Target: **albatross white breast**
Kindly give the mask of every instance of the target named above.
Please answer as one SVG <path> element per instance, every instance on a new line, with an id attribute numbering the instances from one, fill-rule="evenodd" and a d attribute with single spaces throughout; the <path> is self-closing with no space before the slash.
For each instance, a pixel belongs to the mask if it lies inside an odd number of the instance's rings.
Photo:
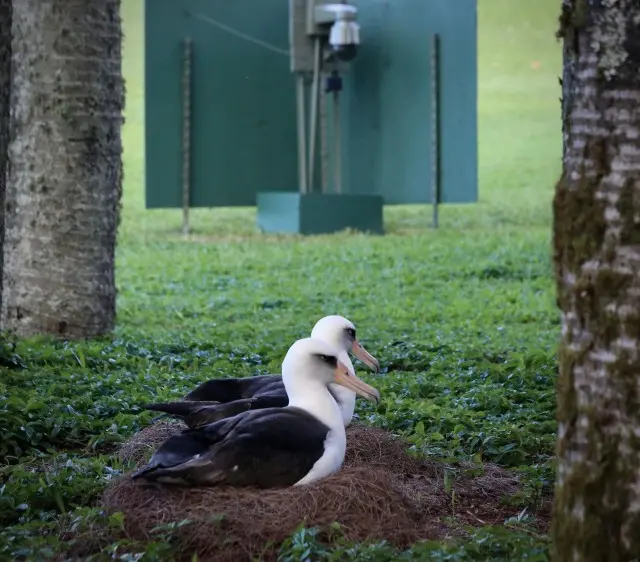
<path id="1" fill-rule="evenodd" d="M 164 442 L 154 454 L 148 465 L 134 473 L 133 477 L 174 484 L 252 486 L 265 488 L 307 484 L 330 475 L 342 466 L 346 449 L 346 436 L 341 411 L 328 388 L 330 384 L 340 385 L 371 401 L 378 402 L 380 395 L 378 391 L 358 378 L 339 358 L 340 352 L 325 341 L 308 338 L 296 341 L 288 351 L 282 365 L 282 378 L 290 403 L 284 408 L 267 408 L 245 412 L 196 429 L 188 429 Z"/>

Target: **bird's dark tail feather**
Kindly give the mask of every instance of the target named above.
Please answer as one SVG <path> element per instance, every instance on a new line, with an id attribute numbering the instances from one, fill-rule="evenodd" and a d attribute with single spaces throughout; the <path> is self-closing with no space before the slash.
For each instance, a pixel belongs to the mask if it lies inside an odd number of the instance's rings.
<path id="1" fill-rule="evenodd" d="M 205 406 L 216 406 L 220 403 L 216 401 L 175 401 L 177 402 L 147 404 L 143 406 L 144 409 L 164 412 L 162 415 L 155 418 L 156 420 L 167 416 L 183 417 L 193 413 L 196 410 Z"/>
<path id="2" fill-rule="evenodd" d="M 151 467 L 144 466 L 132 473 L 131 478 L 134 480 L 139 479 L 137 478 L 145 477 L 150 473 L 154 471 L 154 468 L 149 468 Z"/>
<path id="3" fill-rule="evenodd" d="M 156 423 L 160 420 L 169 416 L 165 413 L 161 414 L 161 415 L 154 418 L 150 421 L 150 424 L 154 424 Z"/>

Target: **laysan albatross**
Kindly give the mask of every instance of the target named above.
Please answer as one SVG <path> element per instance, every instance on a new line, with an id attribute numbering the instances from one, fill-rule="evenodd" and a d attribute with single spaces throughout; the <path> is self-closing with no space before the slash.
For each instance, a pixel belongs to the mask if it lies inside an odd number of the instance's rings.
<path id="1" fill-rule="evenodd" d="M 147 465 L 134 473 L 133 478 L 164 483 L 197 486 L 227 485 L 266 488 L 307 484 L 332 474 L 342 466 L 346 449 L 346 433 L 340 409 L 328 388 L 329 384 L 338 384 L 376 403 L 380 400 L 379 391 L 361 380 L 339 358 L 340 352 L 325 341 L 309 338 L 296 341 L 289 349 L 282 364 L 282 378 L 290 403 L 282 408 L 267 408 L 248 411 L 196 429 L 187 429 L 165 441 L 154 454 Z"/>
<path id="2" fill-rule="evenodd" d="M 145 409 L 164 412 L 163 416 L 158 416 L 154 421 L 168 415 L 180 418 L 190 427 L 194 428 L 235 415 L 243 411 L 274 407 L 285 407 L 289 401 L 281 375 L 262 375 L 253 377 L 214 379 L 204 382 L 185 396 L 183 401 L 144 405 Z M 376 373 L 380 370 L 379 361 L 365 349 L 357 338 L 355 325 L 350 321 L 338 314 L 322 317 L 315 325 L 309 337 L 327 342 L 338 350 L 340 359 L 354 376 L 355 372 L 349 353 L 353 354 Z M 340 407 L 345 427 L 350 425 L 355 408 L 356 396 L 353 391 L 340 385 L 331 383 L 329 389 Z"/>

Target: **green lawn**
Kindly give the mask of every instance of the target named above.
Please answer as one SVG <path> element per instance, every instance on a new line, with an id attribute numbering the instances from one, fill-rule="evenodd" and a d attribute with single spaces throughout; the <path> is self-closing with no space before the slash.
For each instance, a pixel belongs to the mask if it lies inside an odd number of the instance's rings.
<path id="1" fill-rule="evenodd" d="M 110 478 L 124 469 L 113 455 L 114 447 L 151 419 L 136 406 L 151 400 L 176 398 L 199 381 L 233 371 L 237 375 L 277 371 L 287 343 L 307 334 L 317 317 L 340 312 L 356 323 L 364 343 L 390 371 L 385 376 L 361 375 L 380 389 L 384 399 L 377 409 L 359 401 L 357 412 L 364 421 L 405 434 L 423 454 L 464 459 L 475 455 L 522 471 L 528 484 L 522 503 L 533 502 L 541 487 L 548 486 L 555 431 L 554 414 L 555 346 L 559 332 L 550 259 L 550 204 L 561 156 L 559 91 L 560 47 L 554 38 L 559 2 L 548 0 L 479 0 L 480 204 L 442 208 L 440 231 L 426 229 L 430 216 L 427 207 L 397 207 L 384 210 L 388 236 L 340 235 L 307 238 L 267 236 L 256 233 L 254 209 L 194 210 L 194 240 L 183 241 L 180 234 L 181 211 L 144 211 L 142 2 L 129 0 L 123 3 L 126 36 L 124 69 L 127 82 L 124 207 L 118 252 L 119 323 L 115 339 L 83 344 L 20 342 L 15 349 L 6 344 L 0 356 L 0 460 L 0 546 L 0 559 L 43 560 L 48 551 L 64 550 L 65 528 L 92 534 L 93 529 L 120 525 L 117 516 L 107 520 L 90 505 Z M 466 542 L 422 552 L 423 560 L 519 560 L 529 551 L 531 560 L 545 560 L 541 540 L 528 532 L 525 522 L 505 534 L 495 528 L 481 531 Z M 349 559 L 349 547 L 338 546 L 339 555 L 328 553 L 308 534 L 284 547 L 293 561 L 300 547 L 316 549 L 316 559 Z M 109 547 L 117 554 L 142 552 L 146 546 L 122 541 Z M 395 559 L 382 547 L 370 551 L 370 561 Z M 143 560 L 153 560 L 165 543 L 160 539 Z"/>

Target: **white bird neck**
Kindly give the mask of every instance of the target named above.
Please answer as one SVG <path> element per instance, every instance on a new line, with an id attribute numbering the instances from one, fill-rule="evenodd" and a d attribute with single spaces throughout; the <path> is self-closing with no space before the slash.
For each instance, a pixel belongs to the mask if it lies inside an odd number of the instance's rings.
<path id="1" fill-rule="evenodd" d="M 328 388 L 340 408 L 344 426 L 346 427 L 350 425 L 355 410 L 356 400 L 356 394 L 343 386 L 335 383 L 331 383 Z M 343 362 L 346 367 L 355 372 L 353 365 L 348 353 L 345 351 L 341 351 L 338 358 Z"/>
<path id="2" fill-rule="evenodd" d="M 336 401 L 326 386 L 318 382 L 317 384 L 311 384 L 307 383 L 304 388 L 300 392 L 296 392 L 295 384 L 287 390 L 289 397 L 289 407 L 296 407 L 305 410 L 331 429 L 344 433 L 344 424 L 341 410 Z"/>
<path id="3" fill-rule="evenodd" d="M 343 425 L 346 427 L 350 425 L 355 410 L 356 400 L 356 394 L 343 386 L 335 383 L 330 383 L 328 389 L 331 394 L 337 403 L 339 407 L 343 421 Z"/>
<path id="4" fill-rule="evenodd" d="M 344 365 L 348 368 L 355 374 L 355 370 L 348 352 L 344 351 L 340 351 L 339 355 L 338 356 L 339 360 L 343 362 Z M 352 392 L 351 391 L 345 388 L 348 392 Z"/>
<path id="5" fill-rule="evenodd" d="M 324 450 L 311 469 L 306 475 L 294 484 L 296 486 L 309 484 L 332 474 L 342 466 L 346 452 L 346 433 L 340 408 L 326 386 L 318 383 L 318 388 L 309 388 L 307 393 L 300 393 L 298 397 L 290 397 L 289 407 L 295 406 L 304 409 L 329 428 L 324 443 Z"/>

